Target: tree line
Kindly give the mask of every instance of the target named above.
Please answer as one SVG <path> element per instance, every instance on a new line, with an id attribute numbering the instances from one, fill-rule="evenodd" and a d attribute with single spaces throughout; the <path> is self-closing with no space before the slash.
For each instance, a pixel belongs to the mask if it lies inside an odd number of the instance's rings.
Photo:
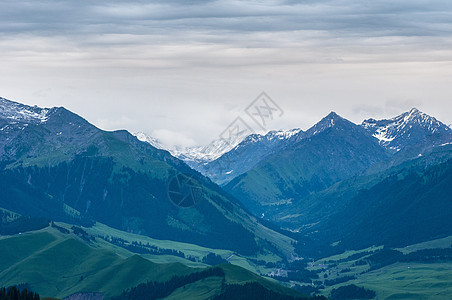
<path id="1" fill-rule="evenodd" d="M 40 298 L 39 294 L 28 290 L 29 289 L 24 289 L 20 290 L 18 287 L 14 286 L 6 288 L 5 287 L 1 288 L 0 289 L 0 300 L 40 300 Z"/>
<path id="2" fill-rule="evenodd" d="M 393 264 L 397 262 L 413 262 L 432 263 L 439 262 L 452 261 L 452 247 L 447 248 L 439 249 L 426 249 L 420 250 L 406 254 L 394 249 L 384 249 L 362 260 L 357 262 L 357 264 L 364 264 L 366 261 L 370 266 L 370 270 L 374 270 Z"/>

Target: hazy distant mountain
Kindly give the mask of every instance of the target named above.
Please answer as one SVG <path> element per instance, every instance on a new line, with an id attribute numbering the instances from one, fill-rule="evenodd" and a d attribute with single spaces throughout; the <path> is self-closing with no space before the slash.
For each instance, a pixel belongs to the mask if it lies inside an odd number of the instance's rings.
<path id="1" fill-rule="evenodd" d="M 215 160 L 236 147 L 240 140 L 232 142 L 220 138 L 213 141 L 209 144 L 205 146 L 185 147 L 167 147 L 161 143 L 158 139 L 151 136 L 143 132 L 138 132 L 134 134 L 140 141 L 146 142 L 159 149 L 167 150 L 174 156 L 184 161 L 188 165 L 194 169 L 203 172 L 203 166 Z"/>
<path id="2" fill-rule="evenodd" d="M 178 149 L 172 150 L 173 155 L 181 159 L 194 169 L 200 171 L 202 170 L 202 166 L 208 163 L 217 159 L 225 153 L 234 149 L 241 140 L 231 142 L 231 141 L 219 138 L 213 141 L 209 144 L 205 146 L 188 147 L 183 149 Z"/>
<path id="3" fill-rule="evenodd" d="M 126 131 L 107 132 L 97 128 L 75 114 L 61 107 L 46 109 L 28 106 L 4 99 L 0 99 L 0 184 L 1 188 L 0 207 L 28 215 L 39 215 L 70 222 L 82 222 L 99 221 L 119 229 L 147 235 L 157 238 L 183 241 L 218 248 L 231 249 L 240 253 L 252 254 L 271 241 L 275 245 L 284 245 L 285 251 L 291 248 L 289 239 L 263 226 L 245 212 L 235 199 L 168 152 L 161 150 L 141 141 Z M 190 184 L 202 191 L 202 198 L 196 206 L 189 208 L 179 208 L 169 200 L 169 192 L 173 187 L 168 184 L 174 176 L 191 177 Z"/>
<path id="4" fill-rule="evenodd" d="M 252 168 L 265 158 L 281 148 L 286 146 L 289 139 L 296 135 L 301 133 L 302 129 L 293 129 L 286 131 L 271 131 L 264 135 L 258 134 L 252 134 L 247 137 L 240 143 L 231 150 L 225 153 L 216 159 L 198 166 L 197 170 L 209 177 L 215 182 L 219 184 L 223 184 L 228 182 L 235 177 L 244 173 Z"/>
<path id="5" fill-rule="evenodd" d="M 138 132 L 136 133 L 132 133 L 133 135 L 137 137 L 138 140 L 149 143 L 149 144 L 158 149 L 164 150 L 168 150 L 158 139 L 150 136 L 143 132 Z"/>

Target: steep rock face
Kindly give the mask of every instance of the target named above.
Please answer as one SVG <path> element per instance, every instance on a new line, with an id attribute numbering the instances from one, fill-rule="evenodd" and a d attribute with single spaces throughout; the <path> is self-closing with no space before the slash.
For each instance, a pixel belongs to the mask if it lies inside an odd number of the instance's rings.
<path id="1" fill-rule="evenodd" d="M 286 250 L 291 248 L 289 239 L 264 227 L 248 214 L 236 200 L 210 181 L 167 152 L 140 141 L 126 131 L 105 132 L 97 128 L 82 118 L 63 108 L 42 109 L 23 105 L 3 99 L 1 103 L 1 116 L 0 147 L 3 151 L 0 160 L 0 184 L 2 192 L 0 206 L 27 215 L 37 215 L 70 222 L 86 223 L 99 221 L 119 229 L 148 235 L 156 238 L 178 240 L 215 248 L 224 248 L 247 254 L 256 253 L 272 240 Z M 186 208 L 177 207 L 170 200 L 170 182 L 176 176 L 189 178 L 191 187 L 201 191 L 197 205 Z"/>

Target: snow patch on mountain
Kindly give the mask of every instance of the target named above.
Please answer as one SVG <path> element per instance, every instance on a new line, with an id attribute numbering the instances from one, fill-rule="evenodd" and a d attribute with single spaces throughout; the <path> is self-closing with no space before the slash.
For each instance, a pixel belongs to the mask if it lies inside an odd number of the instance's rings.
<path id="1" fill-rule="evenodd" d="M 36 106 L 32 107 L 11 101 L 4 98 L 0 98 L 0 118 L 9 120 L 12 123 L 17 122 L 24 123 L 28 122 L 39 123 L 43 123 L 47 121 L 50 109 L 46 108 L 40 108 Z"/>
<path id="2" fill-rule="evenodd" d="M 240 148 L 241 147 L 254 143 L 261 142 L 270 142 L 278 140 L 286 140 L 291 138 L 301 132 L 302 132 L 302 130 L 298 128 L 294 128 L 296 129 L 284 130 L 274 130 L 270 131 L 265 134 L 251 134 L 245 138 L 245 139 L 232 149 L 232 150 L 236 150 Z"/>
<path id="3" fill-rule="evenodd" d="M 272 138 L 277 138 L 282 140 L 284 139 L 288 139 L 294 136 L 302 131 L 300 128 L 295 128 L 293 129 L 287 130 L 271 131 L 266 134 L 267 137 Z"/>
<path id="4" fill-rule="evenodd" d="M 173 155 L 187 162 L 205 163 L 213 161 L 222 156 L 223 154 L 228 152 L 235 148 L 241 141 L 241 140 L 236 141 L 232 143 L 229 141 L 221 138 L 213 141 L 209 144 L 205 146 L 201 146 L 182 148 L 174 149 L 170 151 Z"/>
<path id="5" fill-rule="evenodd" d="M 389 142 L 393 141 L 395 138 L 395 136 L 388 138 L 388 127 L 381 127 L 383 128 L 378 128 L 374 134 L 372 135 L 380 141 L 380 143 Z"/>
<path id="6" fill-rule="evenodd" d="M 377 138 L 380 144 L 390 149 L 398 149 L 401 147 L 406 146 L 406 143 L 414 144 L 418 140 L 420 142 L 430 137 L 442 135 L 450 136 L 452 132 L 451 128 L 432 117 L 422 112 L 415 108 L 412 108 L 411 110 L 393 118 L 381 120 L 369 119 L 364 121 L 361 126 Z"/>
<path id="7" fill-rule="evenodd" d="M 191 167 L 195 164 L 202 163 L 206 163 L 214 160 L 218 158 L 225 153 L 233 149 L 237 145 L 239 141 L 233 144 L 223 139 L 218 139 L 205 146 L 185 147 L 175 146 L 177 147 L 169 147 L 163 144 L 160 140 L 149 135 L 143 132 L 137 132 L 132 134 L 137 137 L 141 141 L 146 142 L 157 148 L 169 151 L 172 155 L 187 162 Z"/>

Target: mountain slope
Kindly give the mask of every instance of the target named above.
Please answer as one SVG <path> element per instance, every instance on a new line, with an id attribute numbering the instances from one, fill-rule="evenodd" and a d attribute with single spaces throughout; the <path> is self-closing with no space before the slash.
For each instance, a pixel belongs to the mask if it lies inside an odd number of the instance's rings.
<path id="1" fill-rule="evenodd" d="M 311 193 L 320 191 L 339 181 L 359 175 L 370 166 L 388 159 L 388 155 L 385 149 L 379 146 L 377 140 L 371 136 L 362 128 L 339 116 L 335 113 L 331 113 L 306 132 L 301 132 L 293 137 L 289 146 L 265 159 L 254 168 L 231 181 L 225 188 L 239 199 L 253 212 L 259 215 L 263 213 L 271 215 L 289 203 L 300 201 Z"/>
<path id="2" fill-rule="evenodd" d="M 63 297 L 79 292 L 102 292 L 107 299 L 119 295 L 122 291 L 147 281 L 153 281 L 162 282 L 170 280 L 173 276 L 187 275 L 208 268 L 190 268 L 179 263 L 155 263 L 138 255 L 128 252 L 126 256 L 118 255 L 97 241 L 88 242 L 79 238 L 73 233 L 64 234 L 53 228 L 49 227 L 42 230 L 23 234 L 19 236 L 5 237 L 0 240 L 0 286 L 6 286 L 23 283 L 27 283 L 42 296 Z M 237 266 L 227 264 L 219 267 L 225 272 L 225 283 L 236 283 L 255 282 L 269 289 L 284 295 L 300 296 L 297 292 L 271 282 Z M 213 291 L 213 296 L 221 291 L 222 280 L 217 280 L 191 289 L 193 293 L 204 290 Z M 209 299 L 205 296 L 198 299 Z"/>
<path id="3" fill-rule="evenodd" d="M 194 243 L 213 248 L 223 248 L 250 255 L 273 244 L 286 256 L 291 252 L 290 239 L 264 227 L 246 212 L 237 201 L 214 184 L 165 151 L 157 149 L 146 143 L 140 141 L 126 131 L 106 132 L 95 127 L 82 118 L 63 108 L 42 109 L 29 107 L 6 100 L 2 100 L 2 126 L 0 133 L 0 149 L 2 149 L 0 175 L 3 195 L 0 199 L 0 206 L 25 215 L 38 215 L 69 222 L 90 222 L 96 220 L 119 229 L 143 234 L 162 239 L 169 239 Z M 203 195 L 197 206 L 186 208 L 175 206 L 169 199 L 169 181 L 179 174 L 184 174 L 196 188 L 202 189 Z M 36 112 L 32 117 L 21 111 Z"/>
<path id="4" fill-rule="evenodd" d="M 181 264 L 155 264 L 138 256 L 133 256 L 126 258 L 121 257 L 114 253 L 107 250 L 93 248 L 72 236 L 64 236 L 49 229 L 41 232 L 25 234 L 21 236 L 0 239 L 2 260 L 7 261 L 7 265 L 1 263 L 0 276 L 0 282 L 5 286 L 26 282 L 42 295 L 58 297 L 63 297 L 79 291 L 96 291 L 105 293 L 107 297 L 118 294 L 127 288 L 149 279 L 160 280 L 168 280 L 174 274 L 180 273 L 185 274 L 190 273 L 191 269 Z M 15 252 L 19 250 L 25 252 L 19 256 Z M 112 278 L 111 274 L 116 274 Z"/>
<path id="5" fill-rule="evenodd" d="M 317 193 L 313 193 L 301 201 L 287 205 L 285 210 L 281 209 L 275 214 L 271 216 L 271 221 L 283 226 L 297 231 L 305 227 L 312 227 L 308 224 L 320 223 L 326 220 L 332 214 L 344 208 L 348 201 L 354 197 L 362 190 L 369 189 L 379 183 L 396 174 L 401 173 L 408 169 L 417 169 L 422 170 L 430 166 L 444 163 L 452 158 L 452 145 L 436 146 L 427 154 L 389 168 L 386 170 L 371 174 L 366 174 L 341 181 Z"/>
<path id="6" fill-rule="evenodd" d="M 303 213 L 291 220 L 284 219 L 286 226 L 297 227 L 303 236 L 301 240 L 305 242 L 304 250 L 312 255 L 319 255 L 319 251 L 324 253 L 330 251 L 337 253 L 347 249 L 360 249 L 376 245 L 385 245 L 391 247 L 398 247 L 446 236 L 451 235 L 452 231 L 450 224 L 452 208 L 452 146 L 444 146 L 427 156 L 410 161 L 375 175 L 344 181 L 317 195 L 313 195 L 304 203 L 300 203 L 299 207 L 292 207 L 292 211 L 299 211 Z"/>

